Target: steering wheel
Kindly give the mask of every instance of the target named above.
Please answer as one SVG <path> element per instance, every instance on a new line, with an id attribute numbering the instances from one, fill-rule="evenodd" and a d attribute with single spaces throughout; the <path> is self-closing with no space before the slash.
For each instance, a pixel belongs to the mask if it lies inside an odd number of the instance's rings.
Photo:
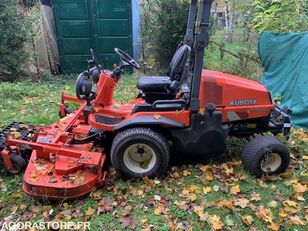
<path id="1" fill-rule="evenodd" d="M 139 64 L 125 52 L 122 50 L 118 48 L 115 48 L 116 55 L 117 54 L 118 54 L 122 62 L 126 63 L 133 67 L 137 69 L 140 69 L 141 68 Z"/>

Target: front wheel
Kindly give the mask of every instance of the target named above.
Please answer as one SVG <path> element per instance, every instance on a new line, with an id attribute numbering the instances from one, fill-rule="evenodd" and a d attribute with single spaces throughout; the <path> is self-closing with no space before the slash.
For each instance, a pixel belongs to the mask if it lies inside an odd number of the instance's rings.
<path id="1" fill-rule="evenodd" d="M 114 139 L 111 151 L 111 161 L 116 170 L 123 176 L 127 178 L 141 178 L 145 176 L 152 178 L 157 177 L 161 175 L 165 172 L 167 168 L 169 163 L 170 155 L 169 145 L 165 137 L 151 129 L 145 128 L 132 128 L 119 133 Z"/>
<path id="2" fill-rule="evenodd" d="M 273 137 L 262 136 L 258 136 L 250 141 L 245 147 L 243 151 L 242 158 L 244 166 L 249 172 L 258 177 L 260 177 L 263 175 L 274 175 L 279 174 L 285 172 L 289 165 L 290 161 L 290 154 L 288 148 L 284 144 Z"/>

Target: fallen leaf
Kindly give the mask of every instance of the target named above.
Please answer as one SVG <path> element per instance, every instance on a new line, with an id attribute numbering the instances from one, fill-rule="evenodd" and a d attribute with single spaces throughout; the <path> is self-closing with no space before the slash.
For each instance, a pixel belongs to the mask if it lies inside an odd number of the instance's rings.
<path id="1" fill-rule="evenodd" d="M 194 202 L 195 201 L 197 197 L 196 194 L 192 193 L 187 196 L 187 197 L 190 201 Z"/>
<path id="2" fill-rule="evenodd" d="M 144 191 L 142 190 L 138 190 L 137 193 L 137 195 L 142 196 L 144 193 Z"/>
<path id="3" fill-rule="evenodd" d="M 268 203 L 268 206 L 272 208 L 276 208 L 277 206 L 277 202 L 276 201 L 272 201 Z"/>
<path id="4" fill-rule="evenodd" d="M 273 214 L 271 210 L 266 208 L 262 205 L 257 209 L 257 211 L 255 213 L 258 218 L 266 222 L 271 223 L 272 223 L 273 218 Z"/>
<path id="5" fill-rule="evenodd" d="M 95 213 L 95 209 L 94 209 L 90 207 L 86 210 L 85 215 L 87 216 L 91 216 Z"/>
<path id="6" fill-rule="evenodd" d="M 272 223 L 267 227 L 274 231 L 279 231 L 280 229 L 280 225 L 275 223 Z"/>
<path id="7" fill-rule="evenodd" d="M 189 191 L 192 192 L 197 193 L 201 191 L 201 188 L 197 186 L 193 185 L 190 185 L 189 187 Z"/>
<path id="8" fill-rule="evenodd" d="M 56 177 L 54 176 L 53 176 L 49 178 L 48 182 L 51 183 L 57 183 L 58 181 Z"/>
<path id="9" fill-rule="evenodd" d="M 227 226 L 234 226 L 234 222 L 231 216 L 229 215 L 227 216 L 225 221 Z"/>
<path id="10" fill-rule="evenodd" d="M 210 188 L 212 187 L 208 186 L 203 188 L 203 193 L 205 194 L 210 193 L 212 189 Z"/>
<path id="11" fill-rule="evenodd" d="M 161 119 L 161 115 L 157 114 L 156 113 L 153 117 L 155 118 L 153 119 L 160 120 Z"/>
<path id="12" fill-rule="evenodd" d="M 208 219 L 211 224 L 212 224 L 212 228 L 215 230 L 219 230 L 223 228 L 223 223 L 221 221 L 220 217 L 216 215 L 212 216 L 209 216 L 209 219 Z"/>
<path id="13" fill-rule="evenodd" d="M 283 218 L 287 217 L 288 215 L 287 211 L 286 213 L 282 208 L 279 212 L 279 216 Z"/>
<path id="14" fill-rule="evenodd" d="M 195 206 L 194 208 L 194 212 L 198 215 L 201 221 L 205 221 L 209 218 L 209 214 L 208 213 L 204 213 L 204 211 L 203 207 L 199 206 Z"/>
<path id="15" fill-rule="evenodd" d="M 205 180 L 207 181 L 211 181 L 215 178 L 214 177 L 212 172 L 207 172 L 205 175 Z"/>
<path id="16" fill-rule="evenodd" d="M 249 200 L 245 198 L 239 198 L 235 200 L 234 205 L 242 208 L 246 208 L 249 203 Z"/>
<path id="17" fill-rule="evenodd" d="M 154 214 L 157 215 L 161 215 L 163 213 L 164 207 L 161 205 L 160 205 L 154 210 Z"/>
<path id="18" fill-rule="evenodd" d="M 12 198 L 17 199 L 23 196 L 22 195 L 20 192 L 15 192 L 13 193 L 12 194 Z"/>
<path id="19" fill-rule="evenodd" d="M 102 213 L 105 213 L 113 211 L 114 207 L 113 205 L 113 201 L 110 198 L 106 197 L 108 198 L 104 198 L 99 202 L 97 212 L 98 215 Z"/>
<path id="20" fill-rule="evenodd" d="M 22 137 L 21 133 L 19 132 L 11 132 L 10 134 L 14 139 L 18 139 Z"/>
<path id="21" fill-rule="evenodd" d="M 179 201 L 181 202 L 175 201 L 175 203 L 173 204 L 177 205 L 177 207 L 183 210 L 187 210 L 188 208 L 188 206 L 186 202 L 184 201 Z"/>
<path id="22" fill-rule="evenodd" d="M 289 200 L 285 200 L 287 201 L 283 201 L 284 210 L 287 212 L 294 213 L 292 214 L 299 212 L 300 210 L 300 206 L 297 202 Z"/>
<path id="23" fill-rule="evenodd" d="M 230 175 L 234 173 L 234 169 L 232 167 L 229 167 L 225 168 L 225 173 L 228 175 Z"/>
<path id="24" fill-rule="evenodd" d="M 133 207 L 130 205 L 129 205 L 125 207 L 123 212 L 122 215 L 122 216 L 126 216 L 130 215 L 131 211 Z"/>
<path id="25" fill-rule="evenodd" d="M 120 219 L 120 223 L 123 228 L 125 228 L 129 226 L 131 222 L 131 217 L 129 216 L 122 216 Z"/>
<path id="26" fill-rule="evenodd" d="M 190 176 L 191 174 L 188 170 L 184 170 L 183 172 L 183 176 Z"/>
<path id="27" fill-rule="evenodd" d="M 93 192 L 92 192 L 90 196 L 91 196 L 91 198 L 97 201 L 101 200 L 102 198 L 102 191 L 98 190 Z"/>
<path id="28" fill-rule="evenodd" d="M 240 188 L 239 185 L 235 185 L 237 186 L 232 186 L 230 190 L 230 192 L 232 195 L 236 195 L 240 192 Z"/>
<path id="29" fill-rule="evenodd" d="M 256 202 L 261 200 L 261 197 L 259 193 L 258 195 L 255 191 L 254 193 L 253 191 L 251 199 L 252 201 L 256 201 Z"/>
<path id="30" fill-rule="evenodd" d="M 217 192 L 221 189 L 220 188 L 218 185 L 214 185 L 213 188 L 214 191 Z"/>
<path id="31" fill-rule="evenodd" d="M 221 201 L 220 201 L 216 204 L 218 204 L 218 206 L 227 208 L 228 209 L 232 210 L 233 208 L 233 202 L 225 199 Z"/>
<path id="32" fill-rule="evenodd" d="M 15 205 L 11 207 L 10 210 L 12 214 L 15 214 L 16 212 L 19 208 L 20 207 Z"/>
<path id="33" fill-rule="evenodd" d="M 299 183 L 293 185 L 294 192 L 299 193 L 304 193 L 308 191 L 308 187 L 307 185 L 303 185 Z"/>
<path id="34" fill-rule="evenodd" d="M 288 224 L 291 225 L 305 225 L 305 223 L 301 220 L 299 216 L 295 215 L 295 216 L 288 217 L 289 219 Z"/>
<path id="35" fill-rule="evenodd" d="M 250 215 L 245 215 L 247 216 L 242 216 L 241 218 L 244 223 L 248 226 L 250 226 L 253 222 L 254 220 L 252 216 Z"/>

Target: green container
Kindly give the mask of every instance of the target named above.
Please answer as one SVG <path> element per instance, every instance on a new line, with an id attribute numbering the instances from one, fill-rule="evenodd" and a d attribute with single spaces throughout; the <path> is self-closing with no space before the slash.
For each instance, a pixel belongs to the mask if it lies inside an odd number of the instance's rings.
<path id="1" fill-rule="evenodd" d="M 94 50 L 97 56 L 99 63 L 106 69 L 111 69 L 114 64 L 118 64 L 119 60 L 113 49 L 117 47 L 133 55 L 132 22 L 132 11 L 131 0 L 53 0 L 52 3 L 57 32 L 57 36 L 61 63 L 61 68 L 63 73 L 76 73 L 85 70 L 87 66 L 87 61 L 90 57 L 90 47 Z"/>

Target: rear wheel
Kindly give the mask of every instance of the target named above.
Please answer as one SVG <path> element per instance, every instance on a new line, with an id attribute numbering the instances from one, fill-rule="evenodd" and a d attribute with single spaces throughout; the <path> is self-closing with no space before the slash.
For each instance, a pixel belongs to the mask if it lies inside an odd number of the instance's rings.
<path id="1" fill-rule="evenodd" d="M 163 174 L 166 170 L 168 166 L 170 156 L 169 145 L 166 139 L 160 134 L 150 129 L 144 128 L 132 128 L 119 133 L 114 139 L 111 151 L 111 161 L 116 170 L 120 172 L 124 177 L 131 178 L 140 178 L 144 176 L 153 177 L 157 177 Z"/>
<path id="2" fill-rule="evenodd" d="M 283 143 L 272 137 L 258 136 L 249 142 L 245 147 L 242 156 L 243 163 L 246 169 L 255 176 L 260 177 L 263 175 L 273 175 L 282 173 L 288 168 L 290 161 L 290 154 L 288 148 Z"/>

